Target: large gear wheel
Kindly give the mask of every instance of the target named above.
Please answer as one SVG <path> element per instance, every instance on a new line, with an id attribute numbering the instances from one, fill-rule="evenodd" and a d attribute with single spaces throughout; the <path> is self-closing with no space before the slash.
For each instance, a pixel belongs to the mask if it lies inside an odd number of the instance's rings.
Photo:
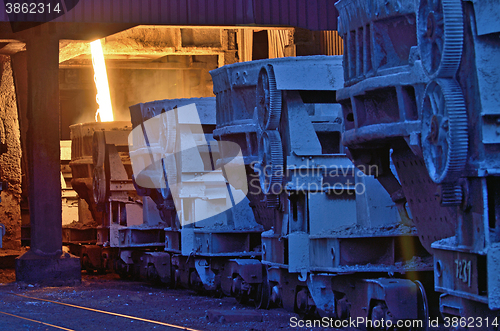
<path id="1" fill-rule="evenodd" d="M 93 135 L 92 148 L 92 155 L 93 163 L 94 167 L 99 166 L 104 166 L 105 158 L 105 147 L 106 149 L 105 135 L 104 131 L 95 131 Z"/>
<path id="2" fill-rule="evenodd" d="M 105 162 L 106 148 L 105 135 L 104 131 L 95 131 L 93 135 L 92 147 L 93 175 L 92 186 L 94 202 L 98 205 L 103 205 L 107 200 L 108 194 L 107 185 L 107 181 L 105 167 Z"/>
<path id="3" fill-rule="evenodd" d="M 161 147 L 165 153 L 174 153 L 176 143 L 177 131 L 175 109 L 174 109 L 161 113 L 160 118 L 160 140 L 159 142 Z"/>
<path id="4" fill-rule="evenodd" d="M 467 161 L 468 147 L 468 133 L 467 112 L 463 96 L 460 87 L 456 81 L 452 79 L 438 79 L 429 83 L 425 91 L 422 109 L 422 145 L 424 160 L 431 179 L 437 184 L 446 183 L 452 183 L 457 181 L 463 173 Z"/>
<path id="5" fill-rule="evenodd" d="M 93 193 L 94 202 L 98 205 L 104 205 L 107 201 L 108 196 L 106 172 L 103 166 L 95 166 L 93 170 L 93 179 L 92 183 Z"/>
<path id="6" fill-rule="evenodd" d="M 259 146 L 260 171 L 259 174 L 261 188 L 266 197 L 267 205 L 268 208 L 277 208 L 279 205 L 279 197 L 282 187 L 284 168 L 284 164 L 282 144 L 279 132 L 277 131 L 265 131 L 262 135 Z"/>
<path id="7" fill-rule="evenodd" d="M 256 91 L 256 96 L 257 112 L 259 124 L 262 130 L 276 130 L 279 125 L 281 114 L 282 99 L 281 92 L 277 88 L 273 67 L 270 65 L 262 67 L 259 74 Z"/>
<path id="8" fill-rule="evenodd" d="M 420 0 L 417 21 L 417 37 L 423 68 L 431 79 L 438 78 L 453 78 L 457 72 L 462 54 L 464 29 L 463 24 L 463 13 L 461 4 L 462 0 Z"/>

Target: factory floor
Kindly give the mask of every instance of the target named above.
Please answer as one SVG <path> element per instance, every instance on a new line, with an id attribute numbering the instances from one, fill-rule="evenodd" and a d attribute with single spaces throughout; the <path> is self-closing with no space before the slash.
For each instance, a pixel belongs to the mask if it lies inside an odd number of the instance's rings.
<path id="1" fill-rule="evenodd" d="M 0 330 L 128 330 L 223 330 L 279 330 L 298 329 L 290 327 L 290 317 L 299 317 L 282 309 L 257 310 L 250 306 L 238 304 L 234 298 L 216 298 L 196 294 L 187 290 L 174 290 L 163 287 L 155 287 L 149 284 L 120 279 L 116 274 L 96 275 L 82 273 L 82 284 L 74 287 L 38 287 L 30 285 L 21 289 L 15 282 L 15 274 L 13 269 L 0 269 Z M 208 318 L 215 315 L 225 316 L 226 321 L 220 319 L 214 322 Z M 301 330 L 321 330 L 307 328 Z"/>

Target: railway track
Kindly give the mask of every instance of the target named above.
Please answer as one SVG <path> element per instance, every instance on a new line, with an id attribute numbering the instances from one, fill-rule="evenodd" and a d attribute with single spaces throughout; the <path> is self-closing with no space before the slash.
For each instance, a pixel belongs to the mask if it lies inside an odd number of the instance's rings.
<path id="1" fill-rule="evenodd" d="M 114 312 L 97 309 L 66 303 L 40 298 L 18 294 L 12 294 L 19 297 L 32 300 L 36 300 L 69 307 L 82 310 L 114 316 L 120 317 L 125 319 L 137 321 L 164 326 L 174 330 L 196 331 L 200 331 L 200 330 L 157 321 L 149 319 L 142 318 L 134 316 L 116 313 Z M 3 312 L 0 311 L 2 314 L 34 322 L 53 327 L 63 330 L 73 330 L 66 328 L 62 327 L 39 321 L 34 320 L 20 316 Z"/>

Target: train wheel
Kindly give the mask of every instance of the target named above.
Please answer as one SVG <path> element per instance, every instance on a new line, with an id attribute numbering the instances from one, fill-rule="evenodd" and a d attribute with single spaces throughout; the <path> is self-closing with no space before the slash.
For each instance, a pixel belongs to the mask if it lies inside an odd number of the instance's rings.
<path id="1" fill-rule="evenodd" d="M 316 318 L 316 308 L 312 302 L 309 292 L 307 288 L 303 288 L 296 291 L 295 304 L 295 309 L 301 318 L 306 319 L 312 319 Z"/>
<path id="2" fill-rule="evenodd" d="M 391 324 L 395 324 L 394 318 L 392 314 L 388 309 L 387 304 L 383 301 L 377 301 L 373 306 L 369 315 L 369 319 L 371 320 L 371 327 L 366 329 L 377 331 L 385 330 L 389 330 L 387 326 L 389 320 Z M 391 330 L 395 330 L 395 328 L 390 328 Z"/>
<path id="3" fill-rule="evenodd" d="M 172 288 L 174 289 L 178 289 L 182 287 L 181 284 L 181 271 L 177 268 L 179 267 L 174 267 L 172 271 L 173 276 L 172 279 Z"/>
<path id="4" fill-rule="evenodd" d="M 115 261 L 114 270 L 119 276 L 122 279 L 126 279 L 130 276 L 129 275 L 127 268 L 127 265 L 120 260 L 116 260 L 118 261 Z"/>
<path id="5" fill-rule="evenodd" d="M 350 317 L 350 313 L 351 305 L 347 299 L 347 298 L 344 293 L 340 294 L 339 292 L 335 292 L 335 309 L 336 315 L 338 319 L 346 319 Z"/>
<path id="6" fill-rule="evenodd" d="M 203 285 L 203 283 L 198 274 L 196 270 L 192 270 L 190 271 L 189 280 L 189 288 L 195 291 L 200 294 L 204 294 L 205 293 L 205 289 Z"/>
<path id="7" fill-rule="evenodd" d="M 267 272 L 265 268 L 264 268 L 263 272 L 263 276 L 262 283 L 257 285 L 256 289 L 256 293 L 255 300 L 254 300 L 256 308 L 261 309 L 269 309 L 270 307 L 271 287 L 268 280 L 267 276 Z"/>
<path id="8" fill-rule="evenodd" d="M 372 327 L 367 330 L 374 330 L 378 331 L 380 330 L 403 331 L 423 331 L 427 330 L 426 323 L 427 319 L 422 319 L 421 316 L 426 316 L 421 314 L 425 314 L 426 309 L 426 305 L 420 305 L 421 299 L 426 301 L 425 292 L 419 281 L 417 285 L 419 293 L 419 299 L 418 297 L 419 306 L 418 317 L 416 321 L 422 321 L 422 327 L 415 327 L 413 322 L 407 324 L 411 326 L 400 327 L 396 327 L 398 321 L 392 314 L 389 310 L 385 302 L 386 301 L 377 301 L 373 306 L 369 315 L 371 322 Z"/>
<path id="9" fill-rule="evenodd" d="M 244 281 L 240 275 L 237 275 L 237 276 L 233 278 L 233 282 L 231 290 L 232 294 L 235 298 L 238 303 L 243 304 L 247 303 L 249 299 L 249 285 Z"/>
<path id="10" fill-rule="evenodd" d="M 429 320 L 429 307 L 427 297 L 424 286 L 423 285 L 420 281 L 415 281 L 416 285 L 417 285 L 418 295 L 417 299 L 418 309 L 418 320 L 423 321 L 424 321 L 423 326 L 420 328 L 416 328 L 413 330 L 420 331 L 427 331 L 428 327 L 428 323 L 425 322 Z"/>

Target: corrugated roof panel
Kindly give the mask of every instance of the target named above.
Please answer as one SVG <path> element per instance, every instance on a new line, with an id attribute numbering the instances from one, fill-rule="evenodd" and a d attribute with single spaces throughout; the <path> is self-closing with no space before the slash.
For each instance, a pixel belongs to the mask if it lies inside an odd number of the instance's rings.
<path id="1" fill-rule="evenodd" d="M 307 26 L 311 26 L 313 30 L 318 30 L 319 24 L 318 15 L 319 17 L 318 5 L 318 1 L 311 1 L 304 5 L 307 18 Z"/>
<path id="2" fill-rule="evenodd" d="M 245 19 L 245 2 L 243 1 L 238 1 L 236 2 L 235 3 L 235 8 L 233 18 L 235 22 L 244 21 Z"/>
<path id="3" fill-rule="evenodd" d="M 245 24 L 295 26 L 317 30 L 336 30 L 338 13 L 335 8 L 333 0 L 141 0 L 63 0 L 70 10 L 64 14 L 53 21 L 71 22 L 152 24 L 177 25 L 247 25 Z M 7 15 L 5 10 L 0 10 L 0 21 L 38 21 L 47 20 L 52 17 L 46 13 L 34 15 L 26 14 Z M 4 9 L 4 3 L 0 0 L 0 9 Z"/>
<path id="4" fill-rule="evenodd" d="M 324 26 L 328 25 L 327 16 L 328 11 L 329 13 L 328 6 L 328 1 L 326 0 L 319 0 L 318 3 L 318 9 L 317 7 L 318 13 L 318 25 L 320 26 Z M 333 1 L 330 1 L 332 6 L 333 6 Z"/>
<path id="5" fill-rule="evenodd" d="M 309 26 L 307 20 L 307 9 L 306 2 L 303 0 L 298 0 L 297 5 L 297 24 L 302 27 L 305 26 Z"/>
<path id="6" fill-rule="evenodd" d="M 294 26 L 298 26 L 297 4 L 297 2 L 299 0 L 289 0 L 288 13 L 289 11 L 289 19 L 290 25 Z"/>
<path id="7" fill-rule="evenodd" d="M 212 2 L 210 1 L 204 1 L 206 2 L 207 20 L 207 24 L 212 25 L 216 24 L 215 23 L 216 12 Z"/>
<path id="8" fill-rule="evenodd" d="M 216 20 L 221 23 L 218 24 L 235 24 L 234 22 L 236 21 L 235 18 L 237 16 L 235 13 L 234 3 L 231 1 L 224 1 L 224 4 L 222 9 L 225 13 L 225 15 L 221 16 L 225 19 L 221 20 L 218 19 Z"/>
<path id="9" fill-rule="evenodd" d="M 4 22 L 8 22 L 9 20 L 9 19 L 6 12 L 5 7 L 5 6 L 4 2 L 0 1 L 0 21 Z"/>

